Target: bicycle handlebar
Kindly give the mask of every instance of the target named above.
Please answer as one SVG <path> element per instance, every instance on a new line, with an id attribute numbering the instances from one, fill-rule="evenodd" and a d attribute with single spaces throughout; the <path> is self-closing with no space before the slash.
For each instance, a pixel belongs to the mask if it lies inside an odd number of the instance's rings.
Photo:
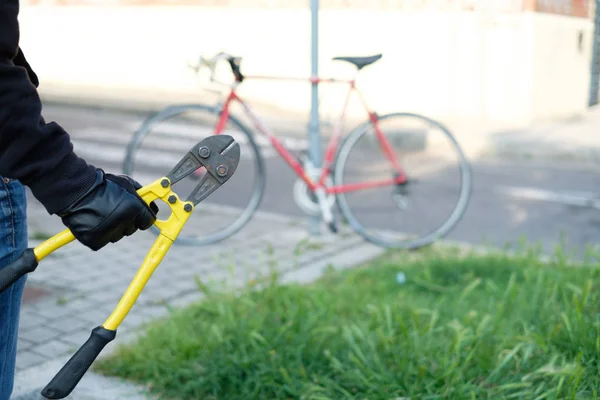
<path id="1" fill-rule="evenodd" d="M 199 58 L 199 63 L 196 65 L 192 65 L 188 64 L 188 66 L 194 70 L 196 74 L 197 74 L 201 67 L 208 67 L 210 71 L 210 81 L 215 83 L 215 75 L 217 63 L 222 60 L 227 60 L 237 81 L 241 83 L 245 77 L 241 74 L 240 67 L 241 57 L 236 57 L 224 52 L 220 52 L 208 59 L 201 55 Z"/>

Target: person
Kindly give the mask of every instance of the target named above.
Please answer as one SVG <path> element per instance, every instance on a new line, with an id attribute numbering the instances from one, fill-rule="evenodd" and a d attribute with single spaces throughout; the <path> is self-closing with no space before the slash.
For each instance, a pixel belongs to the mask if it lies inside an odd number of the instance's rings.
<path id="1" fill-rule="evenodd" d="M 42 116 L 42 103 L 37 91 L 39 82 L 20 47 L 20 31 L 18 22 L 19 0 L 0 0 L 0 268 L 5 267 L 20 256 L 27 246 L 27 232 L 26 211 L 27 207 L 26 186 L 48 213 L 61 218 L 63 224 L 71 230 L 77 240 L 93 251 L 99 250 L 108 244 L 116 242 L 138 230 L 147 230 L 155 222 L 158 209 L 154 203 L 147 205 L 135 191 L 142 186 L 130 177 L 110 174 L 88 163 L 75 153 L 69 134 L 55 122 L 46 122 Z M 0 400 L 9 400 L 14 388 L 18 328 L 21 303 L 26 277 L 24 277 L 0 294 Z"/>

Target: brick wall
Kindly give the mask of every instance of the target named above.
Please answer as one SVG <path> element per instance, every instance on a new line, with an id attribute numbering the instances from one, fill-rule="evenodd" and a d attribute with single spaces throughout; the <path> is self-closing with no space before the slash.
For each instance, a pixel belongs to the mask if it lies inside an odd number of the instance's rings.
<path id="1" fill-rule="evenodd" d="M 538 0 L 536 1 L 528 1 L 529 4 L 525 4 L 525 8 L 534 10 L 539 12 L 564 15 L 589 18 L 593 15 L 593 10 L 594 0 Z"/>
<path id="2" fill-rule="evenodd" d="M 288 9 L 308 8 L 311 0 L 22 0 L 21 4 L 34 5 L 43 4 L 66 5 L 87 5 L 104 4 L 133 5 L 148 6 L 152 5 L 167 6 L 189 6 L 255 8 Z M 319 0 L 320 8 L 325 9 L 403 9 L 410 10 L 429 9 L 446 10 L 450 9 L 457 10 L 472 10 L 482 4 L 488 5 L 493 3 L 495 7 L 516 9 L 520 7 L 522 0 Z"/>
<path id="3" fill-rule="evenodd" d="M 320 9 L 383 9 L 406 10 L 485 10 L 505 12 L 536 11 L 534 12 L 557 14 L 578 17 L 591 18 L 593 11 L 594 0 L 320 0 Z M 72 6 L 95 5 L 153 6 L 187 6 L 210 7 L 285 9 L 305 9 L 309 7 L 310 0 L 21 0 L 21 4 L 28 6 L 43 5 Z"/>

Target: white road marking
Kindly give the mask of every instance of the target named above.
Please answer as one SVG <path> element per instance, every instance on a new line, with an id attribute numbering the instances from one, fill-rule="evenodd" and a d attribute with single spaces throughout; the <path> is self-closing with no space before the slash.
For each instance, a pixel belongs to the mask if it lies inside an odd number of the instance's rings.
<path id="1" fill-rule="evenodd" d="M 89 127 L 77 130 L 72 133 L 73 140 L 79 147 L 86 146 L 90 143 L 85 140 L 95 139 L 93 146 L 97 148 L 98 156 L 106 155 L 113 162 L 117 157 L 124 157 L 125 150 L 132 137 L 133 132 L 105 127 Z M 211 130 L 204 128 L 198 129 L 182 124 L 172 124 L 168 126 L 161 126 L 160 131 L 153 131 L 144 141 L 142 146 L 146 145 L 179 153 L 185 153 L 199 140 L 212 135 Z M 267 138 L 256 134 L 254 138 L 264 158 L 271 158 L 278 154 Z M 306 150 L 308 145 L 306 140 L 286 137 L 281 137 L 280 142 L 290 151 Z M 242 159 L 249 159 L 250 153 L 243 149 L 248 142 L 247 138 L 243 133 L 232 131 L 225 131 L 239 143 L 242 148 Z M 119 156 L 116 149 L 104 150 L 108 146 L 120 149 L 123 155 Z M 152 150 L 145 149 L 138 154 L 146 153 Z M 82 148 L 82 152 L 87 150 Z"/>
<path id="2" fill-rule="evenodd" d="M 125 156 L 125 147 L 108 146 L 92 142 L 78 141 L 74 140 L 74 152 L 86 159 L 102 160 L 109 163 L 116 163 L 121 164 Z M 179 155 L 174 152 L 170 152 L 144 149 L 146 150 L 139 153 L 136 159 L 138 165 L 144 165 L 165 168 L 171 168 L 177 164 L 182 158 L 184 153 Z"/>
<path id="3" fill-rule="evenodd" d="M 576 191 L 552 191 L 534 187 L 501 186 L 496 189 L 496 191 L 502 194 L 517 198 L 529 200 L 553 202 L 570 205 L 595 208 L 600 209 L 600 193 Z"/>
<path id="4" fill-rule="evenodd" d="M 79 140 L 73 140 L 75 153 L 85 159 L 94 160 L 101 160 L 108 163 L 122 164 L 125 158 L 126 146 L 121 146 L 107 145 L 94 142 L 90 142 Z M 149 149 L 144 149 L 136 153 L 135 162 L 136 169 L 143 168 L 143 166 L 149 166 L 163 168 L 171 168 L 177 164 L 186 152 L 190 150 L 191 146 L 182 147 L 179 152 L 171 148 L 166 151 Z M 264 158 L 272 158 L 276 156 L 275 150 L 267 148 L 260 150 Z M 242 151 L 241 156 L 241 160 L 249 160 L 251 153 Z"/>
<path id="5" fill-rule="evenodd" d="M 152 132 L 162 134 L 168 136 L 181 136 L 196 140 L 209 136 L 214 135 L 214 128 L 200 125 L 195 125 L 191 123 L 162 122 L 157 124 L 152 128 Z M 280 136 L 276 136 L 288 150 L 302 150 L 308 148 L 308 141 L 304 139 Z M 246 135 L 234 129 L 226 128 L 222 133 L 230 135 L 241 144 L 247 143 Z M 269 139 L 258 132 L 254 132 L 253 138 L 260 147 L 270 147 L 271 143 Z M 133 132 L 137 131 L 141 125 L 131 123 L 126 126 L 128 131 Z"/>
<path id="6" fill-rule="evenodd" d="M 135 166 L 137 170 L 150 166 L 162 169 L 170 168 L 176 164 L 185 153 L 198 141 L 211 135 L 212 130 L 206 127 L 184 123 L 170 122 L 165 122 L 157 125 L 155 130 L 143 141 L 142 148 L 136 155 Z M 127 146 L 139 124 L 128 122 L 114 128 L 99 126 L 91 126 L 73 131 L 72 136 L 76 153 L 91 161 L 100 161 L 112 164 L 122 165 L 124 159 Z M 433 159 L 429 158 L 420 162 L 419 157 L 414 158 L 409 155 L 407 159 L 409 173 L 423 178 L 446 168 L 451 167 L 443 157 Z M 261 150 L 262 156 L 266 159 L 280 157 L 268 139 L 259 134 L 254 137 Z M 306 139 L 282 137 L 281 142 L 288 150 L 306 150 L 308 143 Z M 244 134 L 228 129 L 225 134 L 230 134 L 242 147 L 242 160 L 252 160 L 250 151 L 246 150 L 247 138 Z M 362 166 L 369 169 L 377 167 L 378 163 L 373 162 Z M 387 165 L 387 161 L 382 158 L 381 163 Z"/>
<path id="7" fill-rule="evenodd" d="M 123 131 L 102 127 L 89 127 L 72 132 L 72 138 L 76 152 L 85 158 L 101 159 L 106 162 L 117 163 L 123 163 L 127 146 L 133 134 Z M 142 145 L 151 145 L 154 149 L 143 148 L 136 154 L 136 162 L 140 165 L 150 165 L 162 167 L 169 165 L 173 166 L 196 142 L 207 136 L 196 135 L 194 140 L 177 140 L 172 137 L 156 135 L 152 135 L 147 138 Z M 244 144 L 249 143 L 244 135 L 234 132 L 233 136 L 242 148 L 242 159 L 251 159 L 251 153 L 244 150 Z M 264 158 L 270 158 L 276 156 L 276 151 L 270 145 L 261 147 L 261 152 Z"/>

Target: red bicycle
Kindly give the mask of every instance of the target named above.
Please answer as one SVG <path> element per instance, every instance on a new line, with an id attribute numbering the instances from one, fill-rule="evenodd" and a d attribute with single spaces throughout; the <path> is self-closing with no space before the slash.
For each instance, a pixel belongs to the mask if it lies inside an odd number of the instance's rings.
<path id="1" fill-rule="evenodd" d="M 366 57 L 337 57 L 333 59 L 353 64 L 356 72 L 353 79 L 280 77 L 245 75 L 241 72 L 241 58 L 221 53 L 209 59 L 201 57 L 198 65 L 192 67 L 196 73 L 205 67 L 209 69 L 211 82 L 216 82 L 215 71 L 221 60 L 226 60 L 235 80 L 226 84 L 229 90 L 225 98 L 215 106 L 200 104 L 186 104 L 170 106 L 146 119 L 130 141 L 123 166 L 124 173 L 136 176 L 136 165 L 145 174 L 158 164 L 157 157 L 164 157 L 166 148 L 177 151 L 204 136 L 226 133 L 234 137 L 241 145 L 243 154 L 234 183 L 228 185 L 229 193 L 221 192 L 211 200 L 221 203 L 215 208 L 203 203 L 205 214 L 202 218 L 207 221 L 200 232 L 179 235 L 178 242 L 196 245 L 212 244 L 231 236 L 248 223 L 264 199 L 266 170 L 265 154 L 280 157 L 296 177 L 292 197 L 301 210 L 310 215 L 319 215 L 334 233 L 339 230 L 335 210 L 336 204 L 343 221 L 366 240 L 383 247 L 415 249 L 432 243 L 448 234 L 461 219 L 468 205 L 471 193 L 472 179 L 470 166 L 457 141 L 448 129 L 438 122 L 414 113 L 394 113 L 379 115 L 370 109 L 355 83 L 359 71 L 381 59 L 382 54 Z M 282 80 L 346 84 L 348 89 L 340 115 L 326 146 L 321 167 L 316 169 L 298 140 L 281 141 L 266 125 L 235 90 L 244 82 L 259 79 Z M 351 131 L 340 144 L 347 107 L 354 92 L 367 113 L 368 120 Z M 234 103 L 241 105 L 244 114 L 260 135 L 256 134 L 231 112 Z M 440 216 L 442 220 L 423 232 L 424 224 Z M 222 213 L 236 216 L 222 227 L 217 227 L 223 220 Z M 369 206 L 374 210 L 364 218 L 359 217 L 359 212 Z M 420 174 L 433 180 L 432 186 L 423 185 L 424 179 L 415 177 Z M 377 190 L 384 190 L 369 201 L 366 196 Z M 449 168 L 450 158 L 457 161 L 457 169 Z M 431 139 L 436 131 L 440 132 L 443 140 Z M 454 200 L 448 188 L 458 188 Z M 418 212 L 408 212 L 409 206 L 414 204 Z M 450 157 L 442 152 L 443 147 L 449 149 Z M 351 198 L 354 194 L 358 200 L 354 206 Z M 456 185 L 451 184 L 452 177 L 458 178 Z M 391 211 L 384 211 L 384 205 L 391 206 Z M 415 163 L 414 169 L 406 168 L 410 163 Z M 220 216 L 208 221 L 216 212 Z M 244 189 L 249 192 L 247 198 L 243 194 Z"/>

